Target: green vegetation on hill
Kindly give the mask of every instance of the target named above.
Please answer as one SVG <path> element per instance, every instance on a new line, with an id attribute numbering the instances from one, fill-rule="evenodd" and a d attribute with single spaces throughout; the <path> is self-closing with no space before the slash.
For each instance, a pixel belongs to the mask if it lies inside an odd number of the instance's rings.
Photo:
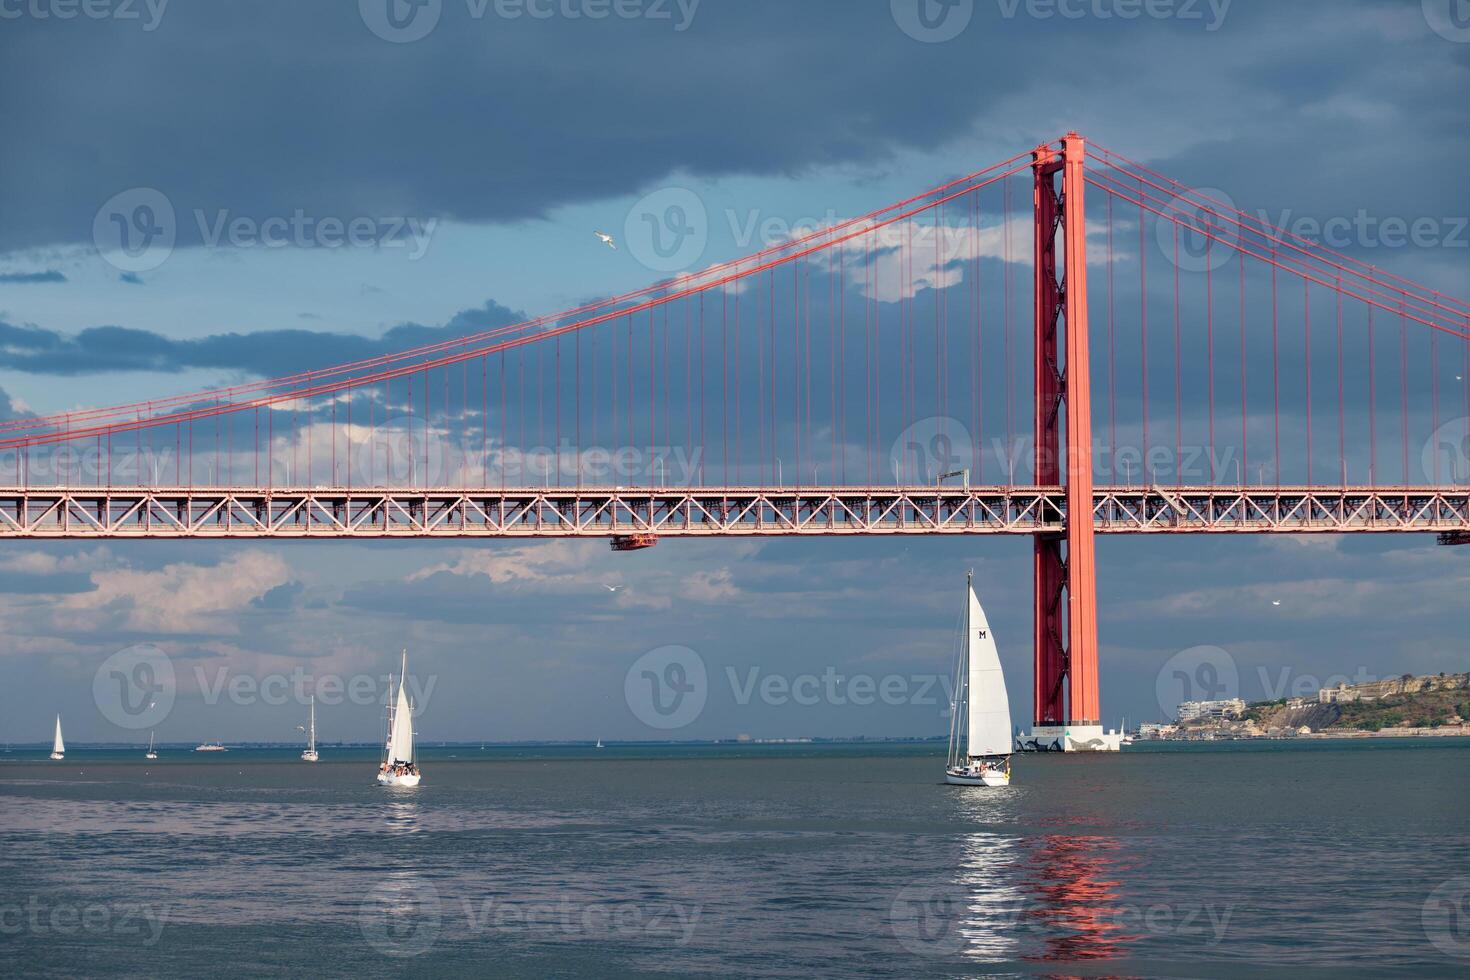
<path id="1" fill-rule="evenodd" d="M 1470 691 L 1463 690 L 1427 691 L 1408 694 L 1392 694 L 1373 701 L 1358 701 L 1335 705 L 1339 710 L 1339 718 L 1329 727 L 1373 731 L 1400 726 L 1409 727 L 1432 728 L 1448 724 L 1453 716 L 1462 719 L 1470 718 Z"/>
<path id="2" fill-rule="evenodd" d="M 1376 731 L 1397 727 L 1435 728 L 1450 724 L 1454 718 L 1470 720 L 1470 690 L 1459 688 L 1384 694 L 1373 699 L 1326 704 L 1310 702 L 1298 708 L 1289 708 L 1286 699 L 1250 704 L 1243 720 L 1251 722 L 1260 730 L 1309 728 L 1315 731 L 1345 730 Z"/>

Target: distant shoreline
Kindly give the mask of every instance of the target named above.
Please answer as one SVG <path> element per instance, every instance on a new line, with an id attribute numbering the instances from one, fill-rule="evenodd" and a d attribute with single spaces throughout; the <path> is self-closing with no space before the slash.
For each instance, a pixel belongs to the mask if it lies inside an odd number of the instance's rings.
<path id="1" fill-rule="evenodd" d="M 1470 737 L 1470 726 L 1441 726 L 1436 728 L 1404 728 L 1382 729 L 1377 731 L 1349 729 L 1322 731 L 1303 734 L 1277 735 L 1256 734 L 1252 735 L 1225 733 L 1207 735 L 1175 735 L 1135 740 L 1134 744 L 1157 742 L 1261 741 L 1326 740 L 1353 740 L 1369 738 L 1421 738 Z"/>

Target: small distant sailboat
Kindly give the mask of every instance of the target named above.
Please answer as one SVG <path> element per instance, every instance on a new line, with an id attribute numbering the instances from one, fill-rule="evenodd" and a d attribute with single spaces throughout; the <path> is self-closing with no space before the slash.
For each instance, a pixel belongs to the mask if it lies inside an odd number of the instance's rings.
<path id="1" fill-rule="evenodd" d="M 972 574 L 967 577 L 967 602 L 963 641 L 960 648 L 956 672 L 954 709 L 951 714 L 950 744 L 946 772 L 946 782 L 955 785 L 1003 787 L 1010 783 L 1011 723 L 1008 695 L 995 641 L 984 612 L 974 591 Z"/>
<path id="2" fill-rule="evenodd" d="M 154 732 L 150 731 L 150 740 L 148 749 L 145 755 L 145 759 L 150 760 L 156 760 L 158 755 L 154 747 Z"/>
<path id="3" fill-rule="evenodd" d="M 308 738 L 306 748 L 301 755 L 301 760 L 309 762 L 318 762 L 319 756 L 316 746 L 316 736 L 314 714 L 314 696 L 312 696 L 310 704 L 309 726 L 306 730 Z"/>
<path id="4" fill-rule="evenodd" d="M 597 742 L 595 747 L 598 749 L 602 749 L 605 748 L 603 741 L 600 738 Z"/>
<path id="5" fill-rule="evenodd" d="M 60 718 L 59 713 L 56 717 L 53 747 L 49 757 L 52 760 L 60 761 L 64 759 L 65 748 L 63 738 Z"/>
<path id="6" fill-rule="evenodd" d="M 421 776 L 414 760 L 414 740 L 412 709 L 406 690 L 406 649 L 403 654 L 399 686 L 396 699 L 389 705 L 388 731 L 383 761 L 377 778 L 379 785 L 394 787 L 414 787 L 420 784 Z"/>

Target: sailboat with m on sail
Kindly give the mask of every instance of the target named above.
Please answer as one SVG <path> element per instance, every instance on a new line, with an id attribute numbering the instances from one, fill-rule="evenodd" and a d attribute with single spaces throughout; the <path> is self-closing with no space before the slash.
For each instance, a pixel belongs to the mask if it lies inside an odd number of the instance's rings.
<path id="1" fill-rule="evenodd" d="M 946 782 L 955 785 L 1001 787 L 1009 785 L 1012 736 L 1008 695 L 994 637 L 974 589 L 972 574 L 967 577 L 965 622 L 956 668 L 954 707 L 951 713 L 950 743 L 946 771 Z"/>

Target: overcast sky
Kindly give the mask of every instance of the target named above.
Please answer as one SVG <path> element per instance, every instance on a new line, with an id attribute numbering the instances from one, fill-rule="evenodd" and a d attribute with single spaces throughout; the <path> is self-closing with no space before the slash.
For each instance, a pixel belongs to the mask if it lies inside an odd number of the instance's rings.
<path id="1" fill-rule="evenodd" d="M 759 222 L 785 227 L 859 215 L 1072 130 L 1278 222 L 1347 220 L 1355 229 L 1335 245 L 1395 273 L 1466 298 L 1470 197 L 1463 180 L 1470 118 L 1470 27 L 1451 0 L 1162 2 L 1135 17 L 1133 3 L 935 0 L 516 0 L 99 4 L 71 18 L 66 4 L 42 0 L 0 11 L 0 409 L 7 415 L 127 402 L 364 357 L 562 309 L 760 248 Z M 376 738 L 381 680 L 334 698 L 330 684 L 383 676 L 408 646 L 427 740 L 940 734 L 964 571 L 972 567 L 1005 659 L 1017 725 L 1030 720 L 1030 542 L 996 539 L 666 541 L 649 553 L 616 557 L 603 542 L 6 544 L 0 548 L 0 740 L 37 741 L 60 710 L 72 739 L 147 739 L 140 717 L 164 740 L 292 738 L 306 711 L 295 691 L 319 684 L 323 739 Z M 1099 546 L 1104 717 L 1156 719 L 1178 690 L 1177 670 L 1247 697 L 1279 696 L 1335 679 L 1468 669 L 1460 617 L 1469 557 L 1424 537 L 1365 539 L 1106 539 Z M 1415 337 L 1411 450 L 1416 472 L 1432 413 L 1422 390 L 1441 385 L 1440 423 L 1463 415 L 1463 348 L 1445 343 L 1437 365 Z M 670 269 L 639 235 L 639 216 L 674 192 L 693 194 L 709 219 L 698 248 Z M 138 714 L 116 707 L 116 666 L 171 672 L 169 705 Z M 668 682 L 702 669 L 698 710 L 647 704 L 645 669 Z M 113 215 L 164 220 L 168 246 L 120 253 Z M 1432 233 L 1411 245 L 1384 241 L 1388 220 L 1426 221 Z M 1287 440 L 1300 431 L 1301 396 L 1283 392 Z M 330 222 L 364 229 L 361 243 L 332 248 Z M 1118 385 L 1126 441 L 1139 385 Z M 1252 434 L 1271 424 L 1260 401 L 1249 412 Z M 591 236 L 603 228 L 624 240 L 615 253 Z M 1366 453 L 1353 444 L 1347 465 L 1366 471 Z"/>

